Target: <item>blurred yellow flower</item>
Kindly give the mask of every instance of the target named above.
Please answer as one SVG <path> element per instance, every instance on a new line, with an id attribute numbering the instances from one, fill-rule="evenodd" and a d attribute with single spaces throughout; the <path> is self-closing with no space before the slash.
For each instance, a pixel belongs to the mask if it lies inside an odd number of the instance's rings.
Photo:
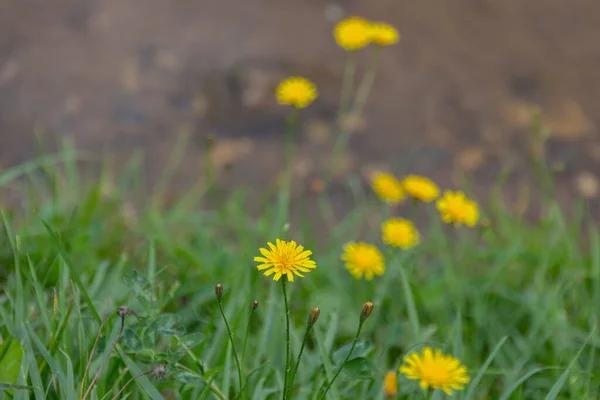
<path id="1" fill-rule="evenodd" d="M 351 242 L 345 245 L 341 258 L 345 263 L 345 267 L 355 279 L 360 279 L 364 276 L 366 280 L 372 280 L 375 275 L 379 276 L 383 275 L 385 268 L 383 255 L 376 246 L 361 242 L 357 243 Z"/>
<path id="2" fill-rule="evenodd" d="M 400 202 L 404 199 L 405 195 L 401 182 L 396 179 L 393 175 L 381 172 L 378 172 L 373 175 L 371 179 L 372 188 L 380 199 L 390 204 L 396 204 Z"/>
<path id="3" fill-rule="evenodd" d="M 314 83 L 303 77 L 299 77 L 291 77 L 286 79 L 279 84 L 276 89 L 276 97 L 279 104 L 286 105 L 290 105 L 297 108 L 305 108 L 315 100 L 318 95 L 317 89 Z"/>
<path id="4" fill-rule="evenodd" d="M 386 221 L 382 224 L 382 236 L 384 243 L 388 244 L 388 245 L 405 249 L 413 247 L 419 243 L 419 232 L 412 222 L 408 220 L 400 218 L 393 218 Z"/>
<path id="5" fill-rule="evenodd" d="M 371 34 L 371 40 L 375 43 L 382 46 L 392 45 L 398 43 L 400 39 L 400 35 L 397 29 L 393 26 L 389 24 L 385 23 L 372 23 L 370 28 Z"/>
<path id="6" fill-rule="evenodd" d="M 304 250 L 303 246 L 299 245 L 294 241 L 283 241 L 277 238 L 275 246 L 270 242 L 267 243 L 269 249 L 263 248 L 258 249 L 264 257 L 256 256 L 253 261 L 262 263 L 256 267 L 259 271 L 266 270 L 263 275 L 268 276 L 275 274 L 273 280 L 278 281 L 284 274 L 290 282 L 294 282 L 294 274 L 300 277 L 305 277 L 299 272 L 310 272 L 310 270 L 316 268 L 316 263 L 310 259 L 311 250 Z"/>
<path id="7" fill-rule="evenodd" d="M 384 378 L 384 394 L 387 399 L 396 399 L 398 390 L 397 379 L 397 374 L 393 371 L 389 371 Z"/>
<path id="8" fill-rule="evenodd" d="M 447 223 L 452 223 L 457 226 L 459 226 L 463 224 L 471 227 L 475 225 L 479 218 L 479 212 L 477 204 L 473 201 L 467 198 L 464 193 L 459 191 L 455 192 L 450 191 L 446 191 L 442 197 L 437 201 L 436 205 L 441 215 L 442 220 Z"/>
<path id="9" fill-rule="evenodd" d="M 352 51 L 357 50 L 366 46 L 371 42 L 372 35 L 371 30 L 371 24 L 365 19 L 358 17 L 349 17 L 337 23 L 334 30 L 334 38 L 339 46 L 348 51 Z"/>
<path id="10" fill-rule="evenodd" d="M 438 198 L 440 194 L 440 191 L 438 187 L 434 182 L 429 179 L 425 177 L 414 175 L 407 175 L 402 181 L 402 185 L 406 193 L 410 196 L 419 200 L 426 202 L 430 202 Z"/>
<path id="11" fill-rule="evenodd" d="M 400 372 L 405 375 L 408 379 L 419 380 L 419 384 L 422 390 L 433 389 L 441 389 L 448 395 L 452 395 L 452 390 L 462 390 L 465 384 L 469 382 L 466 366 L 461 365 L 460 360 L 450 355 L 445 355 L 439 350 L 433 351 L 430 347 L 425 347 L 421 356 L 414 352 L 404 357 L 405 364 L 399 368 Z"/>

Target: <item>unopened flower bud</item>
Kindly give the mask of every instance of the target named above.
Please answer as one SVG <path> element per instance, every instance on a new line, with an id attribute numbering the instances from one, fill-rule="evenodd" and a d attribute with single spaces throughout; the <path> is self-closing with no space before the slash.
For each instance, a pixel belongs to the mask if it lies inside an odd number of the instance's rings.
<path id="1" fill-rule="evenodd" d="M 315 324 L 318 319 L 320 315 L 320 310 L 318 307 L 314 307 L 311 311 L 309 315 L 308 322 L 308 326 L 310 327 Z"/>
<path id="2" fill-rule="evenodd" d="M 259 304 L 257 300 L 254 300 L 252 303 L 252 311 L 256 311 L 256 308 L 257 310 Z"/>
<path id="3" fill-rule="evenodd" d="M 217 284 L 215 288 L 215 293 L 217 298 L 220 303 L 222 298 L 223 292 L 223 288 L 221 284 Z"/>
<path id="4" fill-rule="evenodd" d="M 373 309 L 373 303 L 371 302 L 367 302 L 363 305 L 360 317 L 361 321 L 365 321 L 369 316 L 371 313 Z"/>
<path id="5" fill-rule="evenodd" d="M 384 393 L 387 399 L 396 399 L 398 390 L 397 380 L 397 376 L 394 371 L 390 371 L 385 375 L 384 382 Z"/>

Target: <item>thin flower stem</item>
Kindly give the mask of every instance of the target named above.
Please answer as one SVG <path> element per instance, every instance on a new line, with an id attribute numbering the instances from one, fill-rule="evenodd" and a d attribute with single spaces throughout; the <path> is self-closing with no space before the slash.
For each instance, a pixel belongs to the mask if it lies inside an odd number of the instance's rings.
<path id="1" fill-rule="evenodd" d="M 241 365 L 236 351 L 234 339 L 229 325 L 222 306 L 222 302 L 219 300 L 218 302 L 220 311 L 226 326 L 231 344 L 237 368 L 239 384 L 240 393 L 243 389 L 243 380 L 242 376 Z M 242 394 L 242 399 L 245 396 Z"/>
<path id="2" fill-rule="evenodd" d="M 340 103 L 338 113 L 338 118 L 342 118 L 345 112 L 347 112 L 347 108 L 350 102 L 351 95 L 353 90 L 355 74 L 356 74 L 356 50 L 347 52 L 345 65 L 342 86 L 340 98 Z"/>
<path id="3" fill-rule="evenodd" d="M 245 358 L 247 344 L 248 336 L 249 336 L 250 324 L 252 317 L 254 313 L 254 309 L 251 309 L 249 313 L 248 319 L 245 336 L 243 344 L 242 355 L 241 362 L 243 366 Z"/>
<path id="4" fill-rule="evenodd" d="M 373 54 L 370 60 L 370 63 L 358 88 L 353 108 L 353 113 L 359 115 L 362 113 L 368 97 L 370 93 L 379 69 L 381 58 L 381 46 L 377 46 L 374 50 Z"/>
<path id="5" fill-rule="evenodd" d="M 336 373 L 328 385 L 323 393 L 318 400 L 325 399 L 327 393 L 340 373 L 351 356 L 354 349 L 358 340 L 361 330 L 365 320 L 361 318 L 359 322 L 358 328 L 356 334 L 349 352 Z"/>
<path id="6" fill-rule="evenodd" d="M 364 107 L 371 90 L 378 71 L 381 57 L 381 48 L 379 45 L 374 51 L 370 61 L 369 65 L 357 90 L 355 100 L 348 114 L 355 118 L 359 117 L 362 113 Z M 327 177 L 326 184 L 331 180 L 333 174 L 333 170 L 336 166 L 342 154 L 345 152 L 349 138 L 349 132 L 344 125 L 343 114 L 338 115 L 338 131 L 332 152 L 332 162 L 330 172 Z"/>
<path id="7" fill-rule="evenodd" d="M 288 393 L 292 390 L 294 381 L 297 373 L 305 345 L 311 329 L 313 325 L 309 324 L 308 323 L 305 333 L 301 346 L 297 360 L 294 368 L 292 371 L 290 378 L 290 383 L 287 389 Z"/>
<path id="8" fill-rule="evenodd" d="M 148 375 L 153 373 L 153 370 L 149 370 L 141 373 L 133 377 L 116 393 L 112 399 L 112 400 L 116 400 L 119 396 L 126 388 L 128 385 L 137 379 L 143 376 Z"/>
<path id="9" fill-rule="evenodd" d="M 283 400 L 287 399 L 288 379 L 288 375 L 291 367 L 290 364 L 290 331 L 289 308 L 288 303 L 286 286 L 287 278 L 283 276 L 282 281 L 282 288 L 284 300 L 285 307 L 286 329 L 286 361 L 285 366 L 284 381 Z"/>
<path id="10" fill-rule="evenodd" d="M 293 135 L 298 117 L 298 110 L 294 108 L 290 113 L 287 119 L 285 131 L 284 155 L 285 161 L 283 180 L 283 186 L 279 196 L 279 214 L 276 220 L 277 225 L 275 229 L 276 232 L 280 232 L 285 223 L 288 222 L 291 193 L 291 184 L 293 172 Z"/>
<path id="11" fill-rule="evenodd" d="M 80 387 L 80 391 L 79 398 L 83 398 L 83 393 L 85 380 L 90 366 L 93 359 L 94 353 L 98 343 L 101 335 L 102 329 L 106 320 L 107 319 L 103 319 L 98 331 L 95 341 L 91 350 L 82 379 Z"/>
<path id="12" fill-rule="evenodd" d="M 121 325 L 119 333 L 117 337 L 114 341 L 109 351 L 105 357 L 100 367 L 96 373 L 84 395 L 81 400 L 85 400 L 89 395 L 93 387 L 98 379 L 100 374 L 109 358 L 116 345 L 120 339 L 122 335 L 124 329 L 125 323 L 125 317 L 121 317 Z"/>

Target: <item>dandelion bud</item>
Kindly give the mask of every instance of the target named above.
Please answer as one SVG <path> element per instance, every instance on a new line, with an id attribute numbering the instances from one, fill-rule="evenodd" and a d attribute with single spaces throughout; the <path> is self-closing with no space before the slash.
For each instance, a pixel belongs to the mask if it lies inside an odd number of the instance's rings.
<path id="1" fill-rule="evenodd" d="M 397 383 L 397 374 L 393 371 L 389 371 L 384 378 L 384 393 L 387 399 L 396 399 L 398 390 Z"/>
<path id="2" fill-rule="evenodd" d="M 137 318 L 138 318 L 137 314 L 131 309 L 130 309 L 126 306 L 120 306 L 117 311 L 117 314 L 120 318 L 124 319 L 129 316 L 132 315 L 133 315 Z"/>
<path id="3" fill-rule="evenodd" d="M 320 310 L 318 307 L 314 307 L 311 311 L 309 315 L 308 322 L 308 326 L 310 327 L 315 324 L 318 319 L 320 315 Z"/>
<path id="4" fill-rule="evenodd" d="M 257 300 L 254 300 L 252 303 L 252 311 L 256 311 L 256 308 L 257 310 L 259 304 Z"/>
<path id="5" fill-rule="evenodd" d="M 361 321 L 363 321 L 363 322 L 368 318 L 371 313 L 373 309 L 373 303 L 371 302 L 367 302 L 363 305 L 360 317 Z"/>
<path id="6" fill-rule="evenodd" d="M 129 309 L 125 306 L 120 306 L 117 311 L 117 315 L 121 318 L 123 319 L 129 315 L 130 313 Z"/>
<path id="7" fill-rule="evenodd" d="M 217 298 L 220 303 L 222 298 L 223 292 L 223 288 L 221 284 L 217 284 L 215 288 L 215 293 Z"/>

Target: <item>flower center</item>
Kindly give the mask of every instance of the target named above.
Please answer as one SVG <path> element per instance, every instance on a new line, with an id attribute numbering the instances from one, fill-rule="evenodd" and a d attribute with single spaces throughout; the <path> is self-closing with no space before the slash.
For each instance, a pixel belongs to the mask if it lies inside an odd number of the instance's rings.
<path id="1" fill-rule="evenodd" d="M 432 387 L 436 387 L 441 386 L 448 384 L 450 378 L 450 374 L 448 369 L 445 364 L 437 362 L 430 362 L 428 363 L 424 363 L 421 367 L 421 374 L 425 381 L 427 381 Z"/>

